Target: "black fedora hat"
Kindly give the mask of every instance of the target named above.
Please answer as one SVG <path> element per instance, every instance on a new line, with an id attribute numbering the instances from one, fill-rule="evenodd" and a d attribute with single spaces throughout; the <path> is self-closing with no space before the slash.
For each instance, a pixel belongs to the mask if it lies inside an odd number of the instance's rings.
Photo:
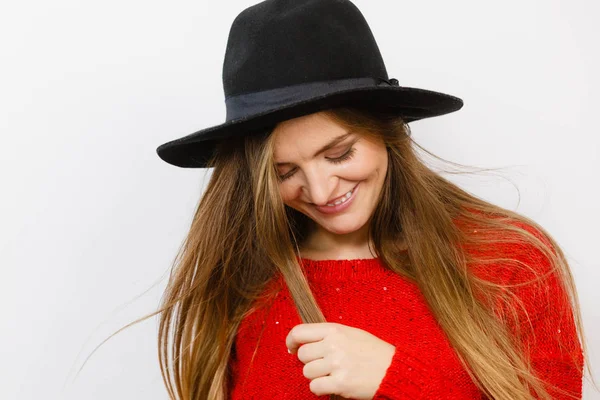
<path id="1" fill-rule="evenodd" d="M 389 78 L 377 44 L 363 15 L 354 4 L 347 0 L 266 0 L 245 9 L 235 18 L 230 29 L 223 65 L 222 77 L 226 109 L 226 121 L 219 125 L 203 129 L 160 145 L 156 150 L 160 158 L 170 164 L 181 167 L 205 168 L 218 142 L 234 136 L 246 135 L 276 124 L 284 120 L 343 105 L 384 108 L 403 116 L 405 123 L 458 111 L 463 105 L 463 101 L 455 96 L 423 89 L 401 86 L 396 78 Z"/>

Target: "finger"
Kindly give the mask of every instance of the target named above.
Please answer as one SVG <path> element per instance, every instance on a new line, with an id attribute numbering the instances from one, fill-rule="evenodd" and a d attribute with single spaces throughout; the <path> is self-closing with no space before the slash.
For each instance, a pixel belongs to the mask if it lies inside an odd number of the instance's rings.
<path id="1" fill-rule="evenodd" d="M 288 349 L 294 354 L 302 344 L 314 342 L 322 340 L 331 330 L 333 324 L 329 323 L 311 323 L 307 324 L 300 324 L 293 327 L 288 334 L 285 341 Z"/>
<path id="2" fill-rule="evenodd" d="M 331 368 L 330 363 L 326 360 L 322 358 L 311 361 L 303 366 L 303 375 L 307 378 L 311 380 L 317 378 L 326 376 L 331 373 Z"/>
<path id="3" fill-rule="evenodd" d="M 297 358 L 305 364 L 318 359 L 324 358 L 326 354 L 326 346 L 324 341 L 317 341 L 319 342 L 308 343 L 300 346 L 297 351 Z"/>
<path id="4" fill-rule="evenodd" d="M 333 394 L 338 394 L 338 390 L 335 378 L 329 375 L 312 379 L 309 386 L 311 392 L 318 396 L 328 395 Z"/>

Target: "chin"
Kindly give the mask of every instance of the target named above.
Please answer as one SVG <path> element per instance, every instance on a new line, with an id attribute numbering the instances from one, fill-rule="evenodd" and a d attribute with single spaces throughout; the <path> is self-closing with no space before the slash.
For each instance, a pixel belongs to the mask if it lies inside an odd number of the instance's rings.
<path id="1" fill-rule="evenodd" d="M 363 221 L 363 218 L 352 217 L 351 215 L 336 222 L 329 221 L 323 225 L 318 221 L 314 221 L 318 224 L 324 229 L 332 233 L 339 234 L 339 235 L 352 233 L 362 228 L 366 221 Z"/>

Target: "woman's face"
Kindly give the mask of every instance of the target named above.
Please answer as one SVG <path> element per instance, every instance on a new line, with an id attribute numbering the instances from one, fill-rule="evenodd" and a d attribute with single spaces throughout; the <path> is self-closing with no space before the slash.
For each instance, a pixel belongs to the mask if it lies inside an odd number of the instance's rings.
<path id="1" fill-rule="evenodd" d="M 386 147 L 382 140 L 374 141 L 355 132 L 349 132 L 343 127 L 328 118 L 323 112 L 320 112 L 280 122 L 274 129 L 274 158 L 280 178 L 279 186 L 281 195 L 285 204 L 306 215 L 327 231 L 337 234 L 347 234 L 357 231 L 367 223 L 375 210 L 387 171 L 388 157 Z"/>

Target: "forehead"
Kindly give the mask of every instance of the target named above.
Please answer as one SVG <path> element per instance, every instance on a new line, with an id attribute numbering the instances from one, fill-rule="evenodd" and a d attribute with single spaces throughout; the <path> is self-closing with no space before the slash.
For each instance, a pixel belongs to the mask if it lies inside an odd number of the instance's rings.
<path id="1" fill-rule="evenodd" d="M 336 137 L 348 133 L 348 129 L 327 116 L 324 112 L 319 112 L 281 122 L 273 129 L 274 141 L 274 159 L 278 161 L 285 158 L 299 156 L 308 158 L 316 151 Z"/>

